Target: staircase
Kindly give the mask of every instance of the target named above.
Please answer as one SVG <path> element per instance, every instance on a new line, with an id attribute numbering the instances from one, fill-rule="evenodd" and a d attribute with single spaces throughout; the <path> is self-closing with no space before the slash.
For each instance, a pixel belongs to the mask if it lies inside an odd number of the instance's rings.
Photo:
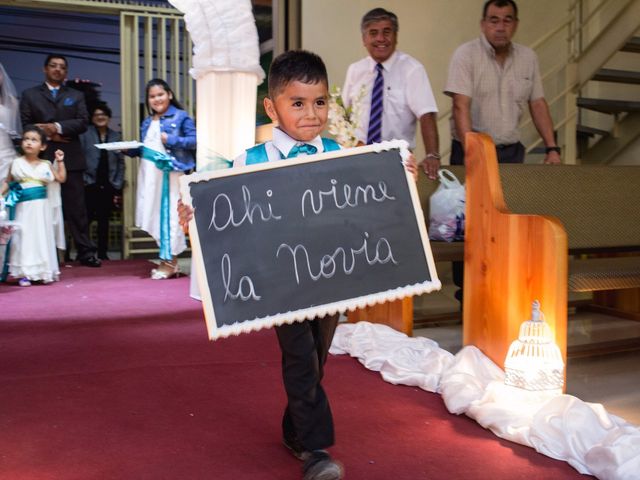
<path id="1" fill-rule="evenodd" d="M 606 164 L 610 163 L 633 142 L 640 136 L 640 106 L 639 95 L 633 95 L 633 99 L 626 100 L 586 97 L 577 97 L 577 105 L 580 110 L 579 118 L 583 119 L 582 111 L 588 111 L 597 112 L 613 119 L 611 129 L 596 128 L 579 122 L 576 127 L 577 141 L 577 154 L 582 164 Z M 589 82 L 603 82 L 609 84 L 640 85 L 640 71 L 634 71 L 611 68 L 599 68 L 591 78 Z M 639 57 L 631 63 L 640 67 L 640 37 L 631 37 L 619 50 Z"/>
<path id="2" fill-rule="evenodd" d="M 575 0 L 570 2 L 569 13 L 559 24 L 536 42 L 529 46 L 539 53 L 552 51 L 540 65 L 554 65 L 543 70 L 542 74 L 547 101 L 551 111 L 558 143 L 563 149 L 563 163 L 604 164 L 613 163 L 640 135 L 640 50 L 640 0 Z M 528 154 L 536 155 L 531 161 L 537 164 L 544 153 L 541 140 L 529 118 L 520 125 Z M 564 43 L 567 47 L 566 51 L 561 50 Z"/>

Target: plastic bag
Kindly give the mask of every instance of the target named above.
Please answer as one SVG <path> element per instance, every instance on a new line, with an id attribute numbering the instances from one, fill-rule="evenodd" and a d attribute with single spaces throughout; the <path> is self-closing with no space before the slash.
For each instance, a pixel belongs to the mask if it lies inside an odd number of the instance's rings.
<path id="1" fill-rule="evenodd" d="M 438 174 L 440 185 L 430 198 L 430 214 L 429 237 L 431 240 L 452 242 L 453 241 L 462 241 L 464 237 L 465 205 L 465 188 L 451 171 L 444 169 L 439 169 Z"/>

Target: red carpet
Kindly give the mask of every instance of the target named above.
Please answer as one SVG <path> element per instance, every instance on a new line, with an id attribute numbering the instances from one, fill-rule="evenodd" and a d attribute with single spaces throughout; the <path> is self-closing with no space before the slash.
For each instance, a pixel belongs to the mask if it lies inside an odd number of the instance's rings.
<path id="1" fill-rule="evenodd" d="M 146 278 L 151 265 L 144 261 L 109 262 L 101 269 L 77 267 L 63 269 L 61 283 L 27 288 L 0 284 L 0 480 L 170 479 L 289 480 L 300 479 L 300 464 L 280 445 L 280 417 L 284 402 L 279 369 L 279 355 L 274 331 L 268 330 L 209 343 L 199 303 L 188 297 L 188 278 L 157 282 Z M 454 479 L 549 479 L 584 478 L 564 462 L 554 461 L 526 447 L 502 441 L 467 418 L 448 414 L 439 396 L 413 388 L 390 385 L 349 357 L 330 357 L 325 380 L 336 422 L 337 443 L 331 452 L 345 464 L 347 480 Z"/>

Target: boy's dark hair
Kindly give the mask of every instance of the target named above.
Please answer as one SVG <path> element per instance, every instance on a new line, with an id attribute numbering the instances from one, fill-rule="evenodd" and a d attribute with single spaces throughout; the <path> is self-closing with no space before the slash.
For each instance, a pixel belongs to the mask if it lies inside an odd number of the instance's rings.
<path id="1" fill-rule="evenodd" d="M 499 8 L 511 6 L 514 11 L 514 19 L 517 20 L 518 18 L 518 8 L 514 0 L 487 0 L 484 5 L 482 18 L 484 19 L 486 17 L 488 9 L 490 5 L 494 5 Z"/>
<path id="2" fill-rule="evenodd" d="M 68 67 L 68 62 L 65 56 L 64 56 L 60 54 L 49 54 L 46 58 L 44 63 L 44 67 L 47 67 L 49 63 L 52 59 L 60 59 L 64 61 L 66 67 Z"/>
<path id="3" fill-rule="evenodd" d="M 34 132 L 38 134 L 40 136 L 41 142 L 43 145 L 47 145 L 47 138 L 45 133 L 43 129 L 34 125 L 30 125 L 25 127 L 22 134 L 22 138 L 24 138 L 24 135 L 29 132 Z"/>
<path id="4" fill-rule="evenodd" d="M 268 82 L 268 92 L 269 96 L 272 100 L 290 83 L 294 81 L 299 81 L 306 84 L 324 83 L 328 86 L 328 77 L 326 67 L 320 56 L 311 52 L 304 50 L 290 50 L 279 55 L 274 59 L 269 69 Z"/>
<path id="5" fill-rule="evenodd" d="M 171 95 L 170 104 L 174 106 L 179 109 L 183 110 L 183 108 L 179 101 L 177 100 L 175 95 L 169 85 L 165 80 L 158 78 L 154 78 L 149 81 L 146 86 L 145 93 L 145 103 L 150 114 L 153 114 L 154 112 L 151 108 L 148 103 L 148 97 L 150 89 L 155 86 L 159 86 Z"/>
<path id="6" fill-rule="evenodd" d="M 92 107 L 90 112 L 90 116 L 92 116 L 95 114 L 96 110 L 99 110 L 103 112 L 110 118 L 112 117 L 112 111 L 110 107 L 105 103 L 98 103 Z"/>
<path id="7" fill-rule="evenodd" d="M 375 8 L 366 13 L 363 17 L 361 21 L 361 32 L 364 33 L 369 24 L 375 22 L 386 20 L 390 20 L 392 24 L 396 33 L 399 31 L 399 24 L 397 16 L 394 13 L 383 8 Z"/>

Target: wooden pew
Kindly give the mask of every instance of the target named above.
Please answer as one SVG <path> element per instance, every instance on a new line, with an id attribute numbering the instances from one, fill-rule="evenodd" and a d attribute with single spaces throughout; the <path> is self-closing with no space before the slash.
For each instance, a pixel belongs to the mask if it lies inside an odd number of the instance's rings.
<path id="1" fill-rule="evenodd" d="M 406 297 L 401 299 L 371 306 L 349 312 L 347 317 L 349 323 L 354 323 L 360 321 L 367 321 L 373 323 L 379 323 L 387 325 L 399 331 L 411 336 L 413 331 L 413 301 L 412 297 Z"/>
<path id="2" fill-rule="evenodd" d="M 567 311 L 567 236 L 561 223 L 556 218 L 534 215 L 518 215 L 510 213 L 504 201 L 494 143 L 486 135 L 471 133 L 466 137 L 466 210 L 464 300 L 463 315 L 463 344 L 476 346 L 502 368 L 510 343 L 518 337 L 520 324 L 530 318 L 532 300 L 538 299 L 566 363 Z"/>
<path id="3" fill-rule="evenodd" d="M 467 186 L 466 243 L 430 242 L 435 262 L 463 260 L 466 249 L 464 325 L 464 343 L 473 343 L 490 352 L 491 359 L 502 365 L 509 343 L 517 337 L 519 325 L 529 318 L 531 301 L 540 300 L 547 319 L 554 327 L 558 344 L 565 355 L 566 346 L 567 292 L 593 292 L 593 303 L 586 305 L 582 301 L 579 306 L 630 319 L 640 320 L 640 190 L 640 166 L 524 165 L 503 164 L 498 167 L 493 146 L 488 138 L 472 133 L 469 145 L 469 167 L 447 166 Z M 375 307 L 365 314 L 361 312 L 349 317 L 388 324 L 408 334 L 412 331 L 413 319 L 407 298 L 394 307 Z M 428 181 L 422 173 L 417 184 L 427 223 L 429 198 L 438 186 L 438 182 Z M 618 346 L 594 344 L 595 351 L 640 348 L 640 338 L 633 338 Z M 574 347 L 570 353 L 583 355 L 591 351 L 586 347 L 578 350 Z"/>

